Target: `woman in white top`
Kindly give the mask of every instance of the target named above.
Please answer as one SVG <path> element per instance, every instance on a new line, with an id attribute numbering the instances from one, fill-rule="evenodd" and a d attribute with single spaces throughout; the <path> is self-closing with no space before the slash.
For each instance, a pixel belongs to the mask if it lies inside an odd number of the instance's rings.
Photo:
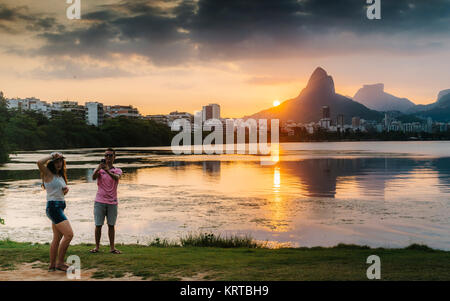
<path id="1" fill-rule="evenodd" d="M 41 175 L 43 186 L 47 193 L 47 200 L 46 213 L 48 217 L 52 222 L 53 238 L 50 249 L 50 262 L 49 271 L 60 270 L 65 271 L 69 268 L 65 263 L 64 258 L 67 250 L 73 237 L 73 232 L 70 224 L 64 213 L 66 206 L 64 197 L 68 192 L 65 159 L 61 153 L 54 152 L 48 157 L 43 158 L 37 162 Z"/>

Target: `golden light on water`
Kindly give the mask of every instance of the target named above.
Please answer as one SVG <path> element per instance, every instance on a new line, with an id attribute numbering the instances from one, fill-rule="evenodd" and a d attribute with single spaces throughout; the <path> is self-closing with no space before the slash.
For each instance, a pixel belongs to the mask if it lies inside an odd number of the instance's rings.
<path id="1" fill-rule="evenodd" d="M 271 146 L 271 158 L 272 162 L 279 162 L 279 153 L 280 155 L 279 144 L 277 143 L 272 143 Z"/>
<path id="2" fill-rule="evenodd" d="M 273 187 L 275 192 L 279 192 L 280 187 L 281 185 L 281 181 L 280 168 L 278 167 L 277 166 L 274 170 L 274 180 Z"/>
<path id="3" fill-rule="evenodd" d="M 272 199 L 268 208 L 269 209 L 268 216 L 269 224 L 268 222 L 267 226 L 270 230 L 276 232 L 285 232 L 289 230 L 289 221 L 288 223 L 289 216 L 289 212 L 288 207 L 281 193 L 281 172 L 280 167 L 275 167 L 273 170 L 273 190 Z"/>

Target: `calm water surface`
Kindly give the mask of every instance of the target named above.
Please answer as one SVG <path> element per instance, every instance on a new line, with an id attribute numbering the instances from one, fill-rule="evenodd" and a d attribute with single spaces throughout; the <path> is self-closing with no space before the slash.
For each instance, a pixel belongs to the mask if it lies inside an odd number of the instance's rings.
<path id="1" fill-rule="evenodd" d="M 119 187 L 119 214 L 117 226 L 117 242 L 130 243 L 147 243 L 157 237 L 175 239 L 190 232 L 210 232 L 226 234 L 249 234 L 259 240 L 301 246 L 328 246 L 344 243 L 366 244 L 371 246 L 400 247 L 415 243 L 423 243 L 435 248 L 450 250 L 450 142 L 341 142 L 337 143 L 281 143 L 278 156 L 236 155 L 173 155 L 169 148 L 119 148 L 116 165 L 125 171 Z M 40 187 L 41 183 L 35 162 L 49 151 L 22 152 L 12 157 L 12 162 L 0 167 L 0 217 L 5 219 L 6 225 L 0 225 L 0 237 L 20 241 L 47 242 L 52 239 L 51 224 L 45 214 L 45 193 Z M 97 184 L 91 180 L 92 173 L 103 153 L 100 149 L 63 150 L 68 160 L 69 191 L 66 212 L 75 233 L 74 242 L 93 242 L 93 204 Z M 102 243 L 108 243 L 105 228 Z"/>

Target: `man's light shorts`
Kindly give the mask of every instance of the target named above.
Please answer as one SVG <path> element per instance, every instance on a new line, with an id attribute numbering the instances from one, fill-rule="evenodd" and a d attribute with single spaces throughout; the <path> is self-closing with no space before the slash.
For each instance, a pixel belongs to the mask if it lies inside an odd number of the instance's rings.
<path id="1" fill-rule="evenodd" d="M 106 217 L 108 225 L 113 226 L 117 223 L 116 222 L 118 211 L 117 209 L 118 205 L 116 204 L 108 204 L 97 202 L 95 202 L 94 207 L 94 215 L 95 225 L 98 226 L 102 226 L 104 223 L 105 217 Z"/>

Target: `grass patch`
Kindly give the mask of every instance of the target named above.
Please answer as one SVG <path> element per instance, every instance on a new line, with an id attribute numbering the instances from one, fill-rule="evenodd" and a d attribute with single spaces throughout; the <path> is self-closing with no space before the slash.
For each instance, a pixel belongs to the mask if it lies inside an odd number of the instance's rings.
<path id="1" fill-rule="evenodd" d="M 368 256 L 377 254 L 381 259 L 381 280 L 450 280 L 450 252 L 431 249 L 425 246 L 413 245 L 400 249 L 370 248 L 366 246 L 342 245 L 331 247 L 270 249 L 241 243 L 229 239 L 225 241 L 205 236 L 203 240 L 186 239 L 187 244 L 181 247 L 169 242 L 160 241 L 150 246 L 138 245 L 117 245 L 124 254 L 110 254 L 107 246 L 102 246 L 98 254 L 89 254 L 90 244 L 82 244 L 70 246 L 67 255 L 79 255 L 83 269 L 95 269 L 94 278 L 120 278 L 127 274 L 150 280 L 206 279 L 211 280 L 242 281 L 279 280 L 367 280 L 366 271 L 369 265 L 365 263 Z M 49 246 L 45 244 L 20 243 L 9 240 L 0 241 L 0 269 L 12 269 L 18 265 L 37 261 L 49 263 Z M 217 248 L 217 244 L 225 246 Z"/>

